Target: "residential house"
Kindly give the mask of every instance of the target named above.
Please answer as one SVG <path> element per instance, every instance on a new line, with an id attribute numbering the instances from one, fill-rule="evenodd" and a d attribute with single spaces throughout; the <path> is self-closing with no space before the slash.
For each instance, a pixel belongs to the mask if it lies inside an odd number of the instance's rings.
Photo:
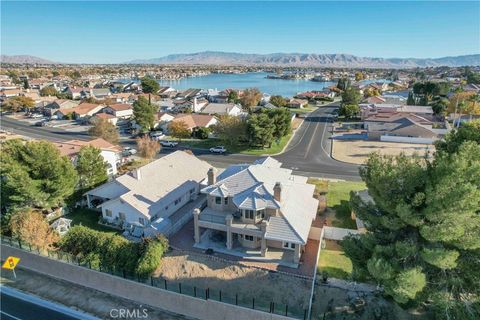
<path id="1" fill-rule="evenodd" d="M 78 106 L 80 102 L 67 99 L 55 99 L 54 101 L 49 104 L 48 103 L 45 107 L 45 114 L 50 116 L 54 114 L 59 110 L 61 109 L 68 113 L 67 109 L 72 109 Z"/>
<path id="2" fill-rule="evenodd" d="M 107 164 L 107 175 L 113 175 L 117 174 L 117 164 L 120 162 L 122 149 L 120 147 L 116 146 L 101 138 L 97 138 L 89 141 L 77 140 L 71 140 L 63 142 L 55 142 L 54 144 L 60 152 L 61 156 L 67 156 L 75 165 L 77 158 L 78 154 L 81 148 L 85 146 L 92 146 L 97 148 L 101 150 L 101 154 Z"/>
<path id="3" fill-rule="evenodd" d="M 127 228 L 134 226 L 139 230 L 138 236 L 155 234 L 163 231 L 171 225 L 170 218 L 180 210 L 188 203 L 198 198 L 200 189 L 205 186 L 205 182 L 210 165 L 190 154 L 183 151 L 176 151 L 152 162 L 123 175 L 86 193 L 87 203 L 90 208 L 99 208 L 102 212 L 103 219 L 109 222 Z"/>
<path id="4" fill-rule="evenodd" d="M 211 115 L 199 114 L 177 114 L 174 119 L 171 120 L 171 122 L 185 122 L 189 130 L 192 131 L 197 128 L 205 127 L 209 127 L 218 123 L 218 121 L 215 117 Z M 168 125 L 163 125 L 165 126 L 161 128 L 165 131 L 168 131 Z"/>
<path id="5" fill-rule="evenodd" d="M 115 93 L 108 97 L 116 102 L 116 103 L 123 104 L 130 102 L 131 102 L 132 99 L 130 98 L 134 95 L 131 93 Z"/>
<path id="6" fill-rule="evenodd" d="M 294 98 L 289 101 L 288 106 L 291 108 L 303 108 L 308 104 L 308 100 L 302 99 L 298 99 Z"/>
<path id="7" fill-rule="evenodd" d="M 364 125 L 369 139 L 379 139 L 386 142 L 385 136 L 393 136 L 409 138 L 424 138 L 426 143 L 430 143 L 439 138 L 441 134 L 445 132 L 433 128 L 433 122 L 425 118 L 415 114 L 403 113 L 380 113 L 371 116 L 364 120 Z M 401 142 L 415 142 L 416 139 L 405 139 Z"/>
<path id="8" fill-rule="evenodd" d="M 129 104 L 123 103 L 119 104 L 111 104 L 106 107 L 102 110 L 104 112 L 112 115 L 120 119 L 128 119 L 132 117 L 133 115 L 133 106 Z"/>
<path id="9" fill-rule="evenodd" d="M 167 86 L 163 87 L 160 87 L 159 91 L 156 93 L 162 98 L 172 98 L 176 96 L 177 95 L 177 91 L 174 88 Z"/>
<path id="10" fill-rule="evenodd" d="M 216 176 L 215 169 L 211 168 L 208 172 L 208 186 L 202 189 L 201 193 L 207 195 L 207 205 L 202 211 L 200 208 L 193 211 L 194 219 L 194 232 L 195 246 L 199 248 L 211 248 L 222 253 L 241 254 L 248 250 L 260 259 L 268 257 L 268 250 L 276 251 L 280 250 L 289 256 L 291 266 L 297 267 L 308 240 L 312 223 L 316 217 L 318 205 L 318 200 L 313 197 L 315 186 L 307 183 L 307 177 L 293 175 L 290 169 L 281 168 L 281 163 L 271 157 L 258 160 L 252 165 L 244 164 L 232 165 Z M 212 239 L 223 239 L 214 244 Z"/>
<path id="11" fill-rule="evenodd" d="M 156 114 L 155 115 L 155 119 L 154 128 L 162 128 L 162 130 L 166 131 L 168 127 L 168 125 L 174 118 L 175 120 L 175 115 L 165 112 L 160 112 Z"/>
<path id="12" fill-rule="evenodd" d="M 386 113 L 404 113 L 415 114 L 426 118 L 433 121 L 434 115 L 433 110 L 431 106 L 414 106 L 397 104 L 377 103 L 373 103 L 371 104 L 360 104 L 360 115 L 362 120 L 377 114 Z"/>
<path id="13" fill-rule="evenodd" d="M 204 98 L 197 98 L 195 97 L 191 99 L 182 98 L 173 100 L 173 106 L 174 104 L 173 110 L 177 112 L 199 112 L 208 104 L 208 100 Z"/>
<path id="14" fill-rule="evenodd" d="M 90 118 L 90 123 L 95 123 L 95 121 L 100 120 L 105 120 L 110 123 L 116 126 L 119 119 L 115 116 L 109 113 L 101 112 L 102 113 L 97 113 Z"/>
<path id="15" fill-rule="evenodd" d="M 66 92 L 70 99 L 77 100 L 85 98 L 87 98 L 90 88 L 86 87 L 81 87 L 69 86 L 68 88 L 67 86 Z"/>
<path id="16" fill-rule="evenodd" d="M 65 118 L 68 114 L 72 114 L 74 119 L 79 120 L 86 119 L 94 115 L 104 108 L 104 105 L 99 104 L 85 103 L 80 103 L 79 105 L 73 108 L 64 109 L 60 109 L 57 111 L 55 113 L 59 119 L 61 119 Z"/>
<path id="17" fill-rule="evenodd" d="M 241 108 L 242 107 L 237 104 L 231 103 L 209 103 L 199 112 L 203 114 L 216 115 L 221 115 L 238 116 L 242 114 L 243 113 Z"/>
<path id="18" fill-rule="evenodd" d="M 0 100 L 4 101 L 9 98 L 14 97 L 21 95 L 22 91 L 21 89 L 4 89 L 0 91 Z"/>
<path id="19" fill-rule="evenodd" d="M 103 100 L 110 97 L 112 94 L 109 88 L 94 88 L 89 90 L 88 96 L 98 100 Z"/>

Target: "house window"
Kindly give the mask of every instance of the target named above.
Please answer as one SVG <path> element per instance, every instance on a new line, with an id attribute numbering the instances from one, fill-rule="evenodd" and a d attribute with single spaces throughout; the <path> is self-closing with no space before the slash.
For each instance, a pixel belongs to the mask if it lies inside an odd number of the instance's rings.
<path id="1" fill-rule="evenodd" d="M 126 216 L 125 213 L 121 212 L 119 212 L 119 218 L 122 220 L 126 220 Z"/>
<path id="2" fill-rule="evenodd" d="M 254 237 L 249 235 L 246 235 L 244 236 L 245 240 L 250 241 L 254 241 Z"/>
<path id="3" fill-rule="evenodd" d="M 191 188 L 193 189 L 190 189 L 189 193 L 190 191 L 190 194 L 193 194 L 195 192 L 195 188 Z"/>
<path id="4" fill-rule="evenodd" d="M 244 217 L 245 219 L 249 219 L 253 220 L 254 218 L 254 211 L 252 210 L 244 210 Z"/>
<path id="5" fill-rule="evenodd" d="M 215 200 L 216 205 L 217 204 L 221 204 L 222 202 L 222 198 L 220 197 L 216 197 Z"/>
<path id="6" fill-rule="evenodd" d="M 166 205 L 165 210 L 168 210 L 169 208 L 169 206 L 167 206 Z"/>
<path id="7" fill-rule="evenodd" d="M 283 248 L 288 249 L 294 250 L 296 245 L 293 243 L 287 242 L 283 242 Z"/>
<path id="8" fill-rule="evenodd" d="M 108 209 L 106 210 L 105 211 L 105 215 L 108 217 L 112 217 L 112 211 Z"/>
<path id="9" fill-rule="evenodd" d="M 179 198 L 174 201 L 174 205 L 176 205 L 180 203 L 181 201 L 181 197 Z"/>
<path id="10" fill-rule="evenodd" d="M 225 197 L 224 200 L 224 204 L 227 205 L 228 205 L 228 197 Z"/>
<path id="11" fill-rule="evenodd" d="M 256 213 L 256 217 L 259 218 L 263 218 L 261 219 L 265 218 L 265 211 L 263 208 L 262 210 L 258 210 Z"/>
<path id="12" fill-rule="evenodd" d="M 143 225 L 145 224 L 145 222 L 144 218 L 140 217 L 139 219 L 139 223 Z"/>

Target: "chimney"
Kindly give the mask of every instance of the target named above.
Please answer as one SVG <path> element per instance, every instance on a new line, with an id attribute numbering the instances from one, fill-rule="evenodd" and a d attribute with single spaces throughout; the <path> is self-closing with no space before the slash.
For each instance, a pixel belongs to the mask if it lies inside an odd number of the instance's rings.
<path id="1" fill-rule="evenodd" d="M 274 191 L 274 197 L 279 203 L 281 200 L 281 196 L 282 186 L 280 182 L 276 182 L 273 189 Z"/>
<path id="2" fill-rule="evenodd" d="M 136 169 L 132 171 L 132 175 L 135 179 L 140 180 L 141 180 L 141 173 L 139 168 Z"/>
<path id="3" fill-rule="evenodd" d="M 208 170 L 207 175 L 208 185 L 212 185 L 216 183 L 216 172 L 215 168 L 212 167 Z"/>

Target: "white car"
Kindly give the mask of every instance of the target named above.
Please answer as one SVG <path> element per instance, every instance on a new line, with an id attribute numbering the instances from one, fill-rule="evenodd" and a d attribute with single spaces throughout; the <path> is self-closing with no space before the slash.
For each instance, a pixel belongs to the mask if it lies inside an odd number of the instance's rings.
<path id="1" fill-rule="evenodd" d="M 222 154 L 226 152 L 227 151 L 224 146 L 215 146 L 217 147 L 213 147 L 208 150 L 212 153 L 217 153 Z"/>
<path id="2" fill-rule="evenodd" d="M 172 148 L 178 145 L 178 142 L 166 140 L 162 140 L 161 142 L 160 140 L 160 144 L 165 147 L 172 147 Z"/>
<path id="3" fill-rule="evenodd" d="M 137 150 L 133 148 L 129 147 L 125 147 L 123 150 L 123 155 L 128 156 L 129 156 L 133 155 L 137 153 Z"/>
<path id="4" fill-rule="evenodd" d="M 150 132 L 150 137 L 154 140 L 158 140 L 165 135 L 164 134 L 164 133 L 160 131 L 155 131 L 157 132 Z"/>

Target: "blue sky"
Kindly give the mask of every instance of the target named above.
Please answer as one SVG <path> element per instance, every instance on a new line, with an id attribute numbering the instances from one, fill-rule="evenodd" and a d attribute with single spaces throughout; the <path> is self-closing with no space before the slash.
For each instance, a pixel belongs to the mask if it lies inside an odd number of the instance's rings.
<path id="1" fill-rule="evenodd" d="M 47 2 L 1 1 L 1 54 L 29 54 L 60 62 L 114 63 L 140 58 L 153 58 L 175 53 L 189 53 L 209 50 L 254 53 L 294 52 L 311 53 L 348 53 L 361 56 L 386 57 L 414 57 L 421 58 L 480 53 L 480 2 L 379 2 L 199 2 L 96 2 L 92 1 L 76 2 Z"/>

